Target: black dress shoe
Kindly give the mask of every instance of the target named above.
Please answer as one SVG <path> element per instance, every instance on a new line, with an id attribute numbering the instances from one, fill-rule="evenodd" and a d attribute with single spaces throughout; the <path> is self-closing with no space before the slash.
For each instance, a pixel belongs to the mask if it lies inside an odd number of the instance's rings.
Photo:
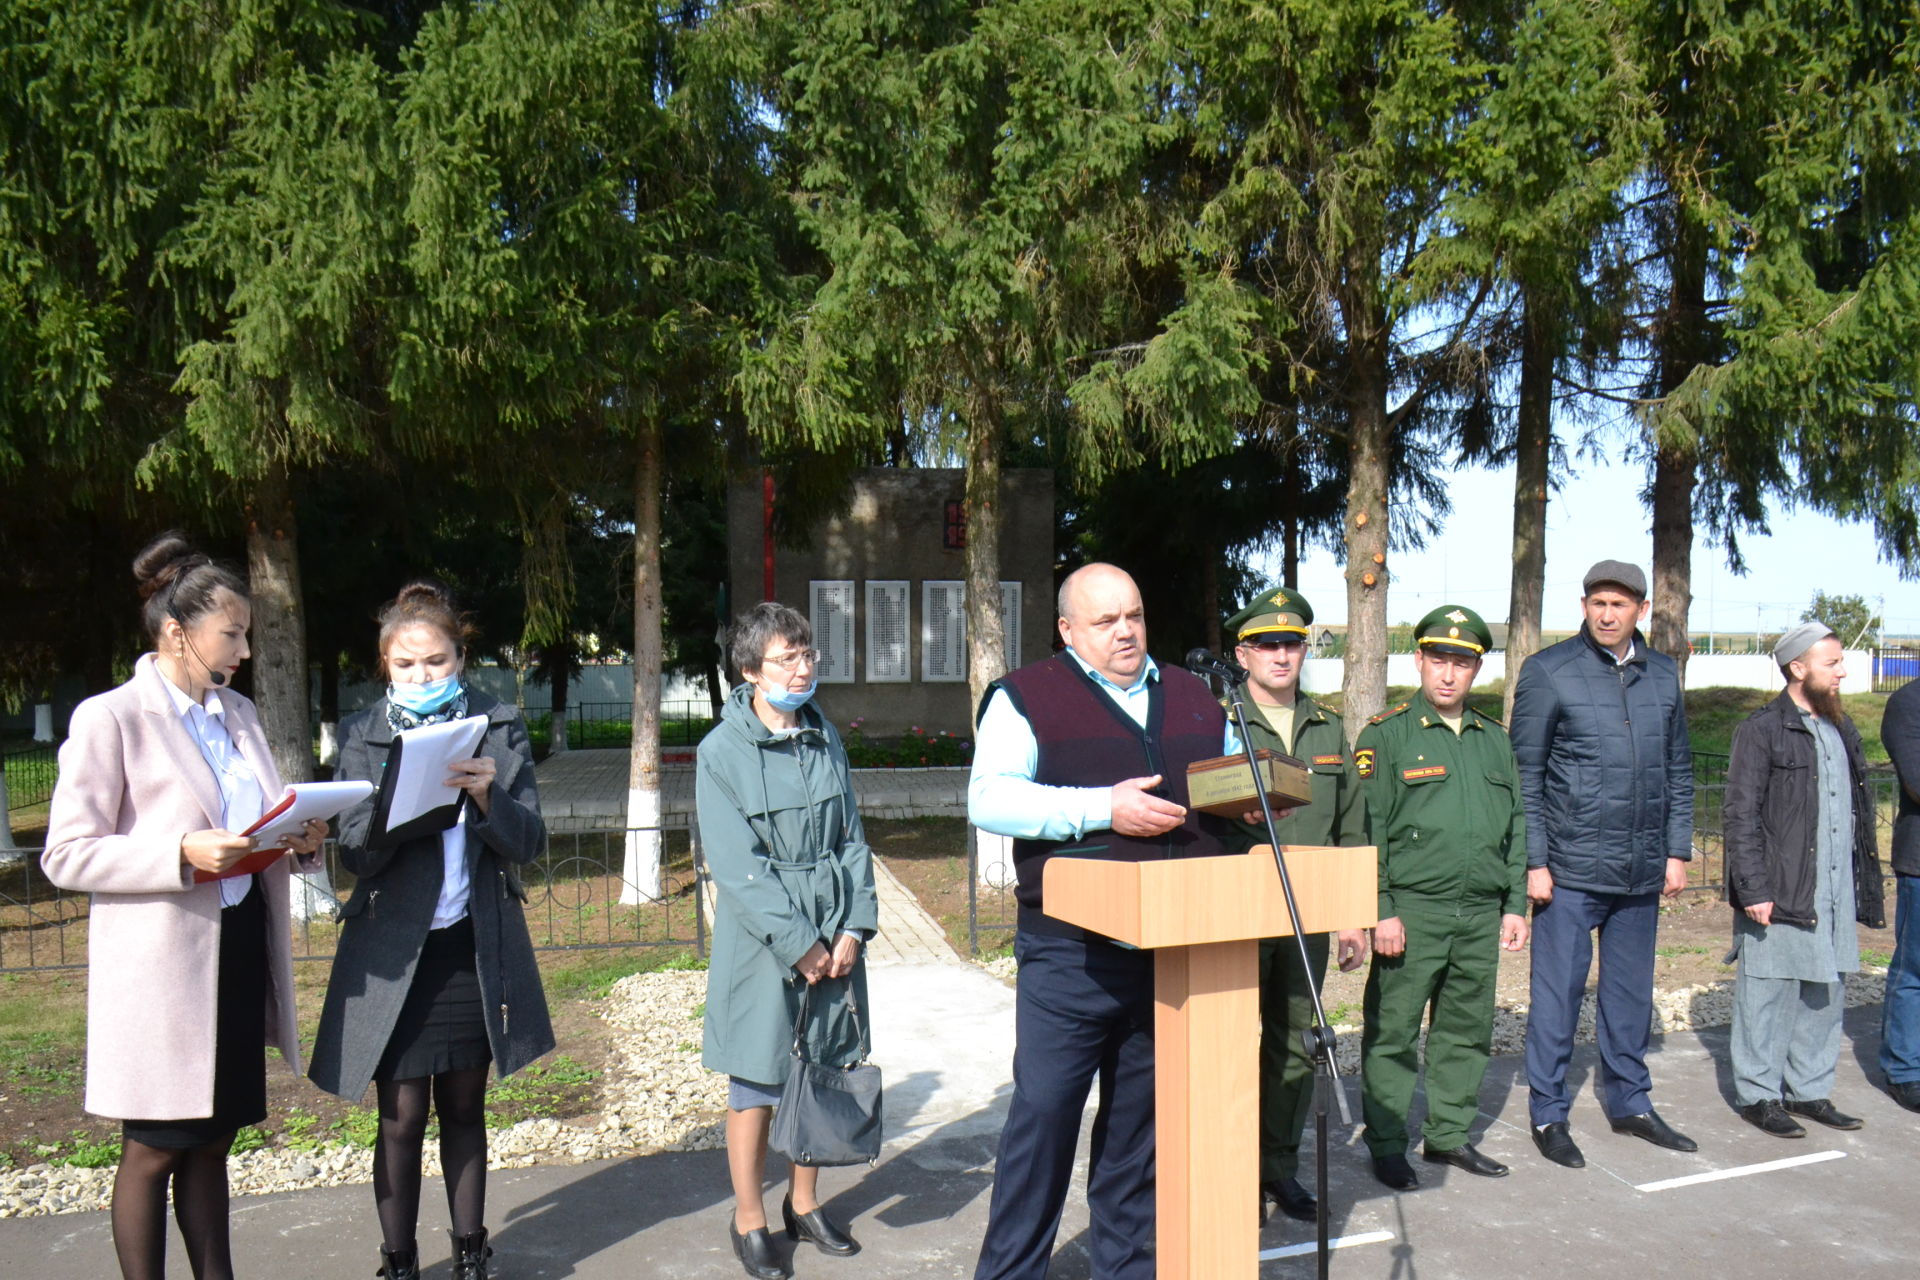
<path id="1" fill-rule="evenodd" d="M 1403 1154 L 1374 1157 L 1372 1162 L 1374 1175 L 1382 1184 L 1396 1191 L 1405 1191 L 1417 1188 L 1419 1184 L 1416 1172 Z"/>
<path id="2" fill-rule="evenodd" d="M 1782 1106 L 1785 1111 L 1811 1120 L 1836 1130 L 1856 1130 L 1863 1127 L 1863 1120 L 1839 1112 L 1828 1099 L 1812 1100 L 1786 1100 Z"/>
<path id="3" fill-rule="evenodd" d="M 822 1252 L 835 1256 L 851 1256 L 859 1252 L 861 1247 L 857 1241 L 834 1224 L 820 1207 L 805 1214 L 795 1213 L 790 1193 L 783 1202 L 782 1211 L 785 1229 L 790 1239 L 796 1242 L 810 1241 Z"/>
<path id="4" fill-rule="evenodd" d="M 1583 1168 L 1585 1163 L 1583 1154 L 1570 1135 L 1568 1122 L 1562 1121 L 1531 1129 L 1533 1140 L 1542 1155 L 1550 1161 L 1567 1168 Z"/>
<path id="5" fill-rule="evenodd" d="M 1315 1197 L 1294 1177 L 1284 1177 L 1261 1184 L 1263 1209 L 1269 1202 L 1287 1216 L 1300 1221 L 1317 1221 L 1317 1203 Z"/>
<path id="6" fill-rule="evenodd" d="M 1920 1111 L 1920 1081 L 1909 1081 L 1905 1082 L 1889 1082 L 1887 1087 L 1890 1095 L 1900 1106 L 1913 1111 Z"/>
<path id="7" fill-rule="evenodd" d="M 780 1261 L 768 1230 L 763 1226 L 743 1233 L 736 1231 L 730 1214 L 727 1228 L 734 1252 L 747 1274 L 759 1280 L 784 1280 L 788 1273 Z"/>
<path id="8" fill-rule="evenodd" d="M 1435 1148 L 1430 1145 L 1423 1148 L 1422 1155 L 1424 1160 L 1430 1163 L 1450 1165 L 1472 1174 L 1484 1177 L 1504 1177 L 1510 1172 L 1507 1166 L 1482 1154 L 1472 1144 L 1468 1143 L 1455 1148 L 1445 1149 Z"/>
<path id="9" fill-rule="evenodd" d="M 1639 1137 L 1659 1147 L 1682 1152 L 1693 1152 L 1698 1150 L 1696 1142 L 1668 1125 L 1653 1109 L 1634 1115 L 1609 1120 L 1614 1132 Z"/>
<path id="10" fill-rule="evenodd" d="M 1789 1116 L 1779 1099 L 1768 1099 L 1758 1103 L 1745 1105 L 1740 1108 L 1741 1116 L 1756 1127 L 1769 1135 L 1785 1139 L 1805 1138 L 1806 1130 Z"/>

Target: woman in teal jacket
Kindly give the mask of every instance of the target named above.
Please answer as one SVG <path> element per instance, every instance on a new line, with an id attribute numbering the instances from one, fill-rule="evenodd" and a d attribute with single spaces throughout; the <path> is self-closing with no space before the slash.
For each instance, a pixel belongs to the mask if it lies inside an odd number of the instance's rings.
<path id="1" fill-rule="evenodd" d="M 772 1112 L 789 1071 L 792 1030 L 802 991 L 810 986 L 809 1058 L 832 1065 L 853 1065 L 868 1053 L 863 945 L 878 925 L 871 851 L 864 839 L 845 751 L 834 728 L 812 703 L 817 658 L 807 618 L 782 605 L 763 602 L 734 622 L 728 657 L 742 678 L 698 752 L 697 803 L 701 838 L 717 898 L 704 1027 L 703 1063 L 731 1077 L 726 1135 L 736 1208 L 727 1234 L 747 1274 L 772 1280 L 785 1274 L 768 1232 L 761 1189 Z M 860 1248 L 818 1205 L 816 1168 L 795 1165 L 782 1221 L 789 1236 L 841 1257 Z"/>

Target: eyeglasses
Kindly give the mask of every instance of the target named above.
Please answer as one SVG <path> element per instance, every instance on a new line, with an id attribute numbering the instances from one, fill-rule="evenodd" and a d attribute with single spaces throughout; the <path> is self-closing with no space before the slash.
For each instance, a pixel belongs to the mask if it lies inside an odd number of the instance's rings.
<path id="1" fill-rule="evenodd" d="M 1275 651 L 1285 647 L 1304 647 L 1304 638 L 1273 635 L 1264 635 L 1243 640 L 1240 643 L 1248 647 L 1264 651 Z"/>
<path id="2" fill-rule="evenodd" d="M 772 664 L 787 672 L 796 671 L 803 663 L 810 666 L 817 665 L 820 655 L 819 650 L 810 648 L 781 656 L 763 655 L 762 665 Z"/>

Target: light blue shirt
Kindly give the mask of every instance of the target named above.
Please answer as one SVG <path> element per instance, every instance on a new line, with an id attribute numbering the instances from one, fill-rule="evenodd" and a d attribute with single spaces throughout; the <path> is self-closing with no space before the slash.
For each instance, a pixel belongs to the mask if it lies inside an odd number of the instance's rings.
<path id="1" fill-rule="evenodd" d="M 235 746 L 225 724 L 224 705 L 215 691 L 208 689 L 204 704 L 197 704 L 162 674 L 156 672 L 170 695 L 177 712 L 213 774 L 222 799 L 221 825 L 227 831 L 239 833 L 258 820 L 265 810 L 265 797 L 253 770 Z M 234 876 L 218 882 L 223 909 L 245 900 L 252 884 L 252 876 Z"/>
<path id="2" fill-rule="evenodd" d="M 1064 840 L 1111 827 L 1111 787 L 1055 787 L 1036 782 L 1038 743 L 1031 726 L 1003 690 L 994 691 L 977 727 L 968 794 L 970 823 L 984 830 L 1011 837 L 1042 840 Z M 1066 651 L 1136 724 L 1146 727 L 1151 683 L 1160 679 L 1156 662 L 1147 656 L 1140 678 L 1124 689 L 1092 668 L 1070 648 Z M 1241 751 L 1240 739 L 1229 721 L 1223 734 L 1223 755 Z"/>

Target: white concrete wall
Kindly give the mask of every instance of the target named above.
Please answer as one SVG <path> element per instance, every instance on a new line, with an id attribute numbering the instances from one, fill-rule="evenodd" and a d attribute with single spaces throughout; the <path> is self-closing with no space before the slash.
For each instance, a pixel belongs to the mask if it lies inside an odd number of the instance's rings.
<path id="1" fill-rule="evenodd" d="M 1769 655 L 1694 655 L 1687 664 L 1687 688 L 1696 689 L 1719 687 L 1750 688 L 1777 691 L 1785 686 L 1778 668 Z M 1335 693 L 1341 690 L 1344 668 L 1340 658 L 1314 658 L 1306 660 L 1301 681 L 1308 694 Z M 1871 689 L 1873 653 L 1869 650 L 1848 650 L 1844 658 L 1848 675 L 1842 689 L 1850 693 Z M 1392 654 L 1388 660 L 1388 686 L 1417 686 L 1418 680 L 1412 654 Z M 1501 679 L 1505 673 L 1505 653 L 1496 652 L 1486 657 L 1478 684 L 1485 685 Z"/>

